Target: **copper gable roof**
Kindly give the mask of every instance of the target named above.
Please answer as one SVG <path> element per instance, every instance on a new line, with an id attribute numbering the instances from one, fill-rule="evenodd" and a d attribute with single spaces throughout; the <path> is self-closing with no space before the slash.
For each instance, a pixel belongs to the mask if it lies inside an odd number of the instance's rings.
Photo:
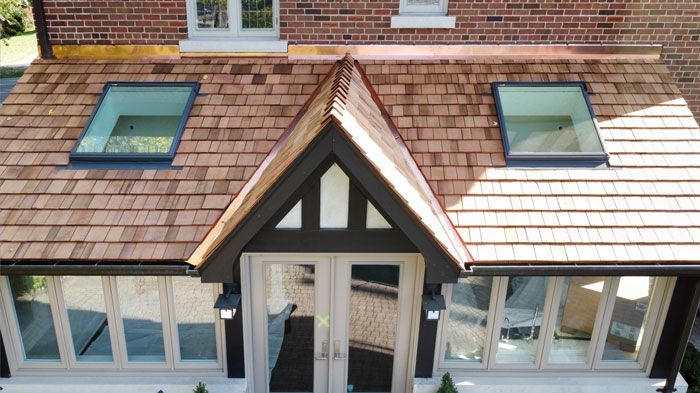
<path id="1" fill-rule="evenodd" d="M 666 68 L 660 60 L 475 60 L 362 61 L 366 77 L 389 115 L 381 116 L 382 108 L 355 108 L 347 113 L 372 113 L 370 119 L 345 117 L 339 109 L 333 116 L 347 125 L 357 122 L 359 128 L 380 127 L 374 123 L 390 116 L 418 168 L 477 264 L 591 263 L 697 263 L 700 255 L 700 130 Z M 196 261 L 207 252 L 194 253 L 262 163 L 333 66 L 334 62 L 252 58 L 248 59 L 182 59 L 162 61 L 38 61 L 32 65 L 0 109 L 0 260 L 105 261 Z M 202 95 L 198 96 L 174 161 L 179 170 L 65 170 L 70 151 L 94 107 L 105 81 L 126 81 L 200 81 Z M 610 169 L 507 169 L 490 84 L 496 81 L 585 81 L 593 94 L 591 99 L 610 158 Z M 357 105 L 370 103 L 358 77 L 357 94 L 363 94 Z"/>
<path id="2" fill-rule="evenodd" d="M 329 122 L 335 122 L 388 185 L 410 210 L 460 269 L 470 260 L 464 244 L 459 238 L 456 231 L 412 157 L 391 119 L 386 113 L 371 87 L 362 73 L 361 67 L 349 55 L 337 62 L 284 134 L 241 191 L 227 208 L 220 219 L 187 262 L 199 267 L 262 198 L 275 182 L 312 142 Z"/>

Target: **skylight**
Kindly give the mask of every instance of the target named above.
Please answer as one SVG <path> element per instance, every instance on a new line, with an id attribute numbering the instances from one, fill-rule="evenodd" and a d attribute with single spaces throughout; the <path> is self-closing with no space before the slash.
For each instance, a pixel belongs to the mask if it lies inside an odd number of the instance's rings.
<path id="1" fill-rule="evenodd" d="M 494 83 L 494 93 L 498 110 L 499 121 L 507 159 L 509 163 L 534 160 L 551 161 L 569 161 L 597 163 L 606 162 L 608 156 L 604 148 L 594 120 L 594 115 L 587 96 L 585 86 L 581 81 L 567 83 Z"/>
<path id="2" fill-rule="evenodd" d="M 198 88 L 198 83 L 117 83 L 106 84 L 102 95 L 86 127 L 71 154 L 71 159 L 99 161 L 168 161 L 173 158 Z"/>

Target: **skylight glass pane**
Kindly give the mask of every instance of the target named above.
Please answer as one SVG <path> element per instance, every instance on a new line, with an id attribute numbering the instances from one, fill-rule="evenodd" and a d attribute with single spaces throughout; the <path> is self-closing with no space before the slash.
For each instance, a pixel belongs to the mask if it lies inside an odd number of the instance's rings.
<path id="1" fill-rule="evenodd" d="M 108 86 L 89 125 L 75 150 L 76 155 L 91 154 L 166 154 L 170 152 L 180 129 L 181 122 L 188 111 L 190 98 L 193 94 L 195 85 L 123 85 L 116 84 Z"/>
<path id="2" fill-rule="evenodd" d="M 498 106 L 501 112 L 501 127 L 507 139 L 509 154 L 576 154 L 583 153 L 599 155 L 605 154 L 581 85 L 576 84 L 564 85 L 522 85 L 496 84 Z"/>

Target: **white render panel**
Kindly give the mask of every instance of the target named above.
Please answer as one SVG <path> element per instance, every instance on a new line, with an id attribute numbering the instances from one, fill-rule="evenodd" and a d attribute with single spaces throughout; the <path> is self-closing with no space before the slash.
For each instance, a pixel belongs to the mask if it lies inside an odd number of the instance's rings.
<path id="1" fill-rule="evenodd" d="M 368 201 L 367 204 L 366 229 L 387 229 L 391 228 L 391 225 L 376 208 L 372 203 Z"/>
<path id="2" fill-rule="evenodd" d="M 294 206 L 284 217 L 276 226 L 277 229 L 300 229 L 302 226 L 302 202 L 300 199 Z"/>
<path id="3" fill-rule="evenodd" d="M 320 228 L 331 228 L 342 229 L 347 228 L 348 222 L 349 196 L 349 178 L 337 164 L 333 164 L 321 178 L 320 185 Z"/>

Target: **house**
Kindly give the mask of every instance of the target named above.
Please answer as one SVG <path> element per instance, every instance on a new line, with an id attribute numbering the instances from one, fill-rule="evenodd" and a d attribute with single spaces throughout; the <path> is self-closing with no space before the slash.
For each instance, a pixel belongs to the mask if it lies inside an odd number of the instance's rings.
<path id="1" fill-rule="evenodd" d="M 0 375 L 0 386 L 7 392 L 189 392 L 200 380 L 213 392 L 433 392 L 447 371 L 462 391 L 684 392 L 687 386 L 677 372 L 700 300 L 700 130 L 684 94 L 677 83 L 685 69 L 658 46 L 603 39 L 599 45 L 577 44 L 593 34 L 654 12 L 616 2 L 583 13 L 572 3 L 543 28 L 576 31 L 571 44 L 477 45 L 458 43 L 497 30 L 493 25 L 516 16 L 552 10 L 552 2 L 501 2 L 501 16 L 462 2 L 401 0 L 372 3 L 245 1 L 128 2 L 122 3 L 35 1 L 42 59 L 35 61 L 0 108 Z M 602 26 L 563 24 L 572 14 L 598 17 Z M 678 5 L 666 11 L 697 19 L 696 9 Z M 477 16 L 487 25 L 470 26 Z M 432 45 L 400 45 L 412 40 Z"/>

